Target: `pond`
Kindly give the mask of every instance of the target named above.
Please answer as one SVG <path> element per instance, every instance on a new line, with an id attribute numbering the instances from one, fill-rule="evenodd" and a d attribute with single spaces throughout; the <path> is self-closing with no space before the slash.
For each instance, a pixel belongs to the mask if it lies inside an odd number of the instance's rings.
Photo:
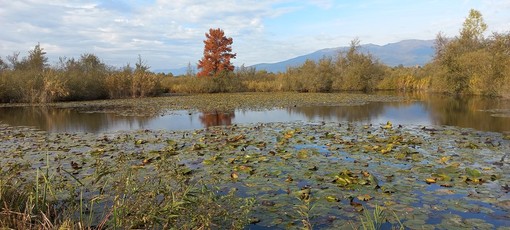
<path id="1" fill-rule="evenodd" d="M 440 125 L 456 126 L 484 131 L 510 132 L 510 104 L 508 100 L 477 97 L 456 98 L 442 95 L 416 94 L 418 95 L 404 94 L 405 100 L 394 102 L 371 102 L 359 105 L 330 106 L 326 105 L 300 106 L 284 108 L 274 108 L 262 110 L 236 109 L 229 111 L 214 111 L 200 112 L 184 110 L 176 110 L 166 114 L 150 116 L 121 116 L 113 112 L 96 112 L 85 109 L 42 107 L 0 107 L 0 122 L 14 126 L 29 126 L 50 132 L 89 132 L 96 133 L 125 130 L 152 129 L 177 130 L 188 130 L 221 125 L 275 122 L 289 122 L 294 121 L 317 122 L 327 121 L 338 122 L 346 121 L 379 124 L 389 121 L 395 124 Z"/>
<path id="2" fill-rule="evenodd" d="M 228 220 L 239 220 L 250 229 L 282 229 L 297 228 L 308 223 L 317 228 L 344 229 L 347 225 L 357 230 L 378 207 L 383 207 L 388 221 L 383 228 L 399 227 L 401 221 L 407 229 L 505 229 L 510 225 L 510 105 L 507 100 L 476 97 L 455 98 L 441 95 L 417 94 L 389 95 L 311 94 L 235 94 L 186 96 L 57 104 L 45 107 L 0 107 L 0 180 L 21 183 L 17 190 L 33 191 L 33 183 L 46 185 L 41 188 L 56 188 L 51 197 L 67 211 L 66 216 L 86 216 L 89 227 L 93 228 L 108 218 L 108 210 L 126 210 L 125 215 L 108 221 L 107 226 L 125 228 L 159 228 L 156 224 L 168 217 L 168 212 L 192 212 L 166 219 L 170 227 L 189 222 L 186 217 L 202 213 L 206 216 L 237 216 Z M 188 203 L 187 189 L 200 193 L 194 202 Z M 192 206 L 182 209 L 170 201 L 182 199 Z M 42 169 L 45 173 L 41 181 L 38 176 Z M 118 197 L 131 197 L 119 203 Z M 82 211 L 81 203 L 85 204 L 87 211 Z M 223 221 L 217 226 L 228 226 Z"/>

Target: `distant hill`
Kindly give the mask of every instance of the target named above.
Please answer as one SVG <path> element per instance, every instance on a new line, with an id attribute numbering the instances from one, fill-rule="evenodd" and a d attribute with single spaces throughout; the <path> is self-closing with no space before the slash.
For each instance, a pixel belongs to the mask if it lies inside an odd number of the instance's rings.
<path id="1" fill-rule="evenodd" d="M 434 54 L 434 40 L 416 40 L 404 40 L 396 43 L 392 43 L 381 46 L 379 45 L 369 44 L 361 45 L 361 51 L 365 53 L 369 53 L 383 63 L 390 66 L 397 66 L 401 64 L 404 66 L 413 66 L 418 65 L 422 66 L 431 60 Z M 265 70 L 269 72 L 285 72 L 288 67 L 293 67 L 301 65 L 308 59 L 317 61 L 324 57 L 336 57 L 339 52 L 346 51 L 350 48 L 348 47 L 339 47 L 335 48 L 322 49 L 312 53 L 275 63 L 264 63 L 253 65 L 257 70 Z"/>
<path id="2" fill-rule="evenodd" d="M 399 42 L 387 44 L 382 46 L 378 45 L 370 44 L 361 45 L 361 51 L 365 53 L 369 53 L 383 63 L 390 66 L 397 66 L 401 64 L 404 66 L 413 66 L 418 65 L 422 66 L 431 60 L 434 54 L 434 40 L 420 40 L 412 39 L 410 40 L 404 40 Z M 263 63 L 254 65 L 248 67 L 254 67 L 258 70 L 265 70 L 269 72 L 285 72 L 288 67 L 293 67 L 301 65 L 308 59 L 317 61 L 324 57 L 336 57 L 340 51 L 347 51 L 350 47 L 338 47 L 336 48 L 328 48 L 319 50 L 312 53 L 275 63 Z M 174 76 L 186 74 L 187 67 L 181 67 L 183 68 L 169 69 L 156 69 L 154 72 L 172 73 Z M 197 72 L 195 65 L 193 70 Z"/>

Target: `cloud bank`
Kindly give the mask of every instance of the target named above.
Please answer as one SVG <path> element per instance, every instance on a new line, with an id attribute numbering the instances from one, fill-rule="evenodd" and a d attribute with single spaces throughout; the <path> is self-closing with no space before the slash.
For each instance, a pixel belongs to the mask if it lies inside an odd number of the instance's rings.
<path id="1" fill-rule="evenodd" d="M 0 56 L 4 57 L 20 51 L 23 56 L 38 43 L 44 48 L 53 64 L 60 57 L 76 57 L 88 53 L 96 54 L 108 64 L 118 66 L 135 63 L 139 54 L 154 69 L 184 67 L 190 62 L 193 66 L 202 56 L 204 35 L 210 28 L 223 28 L 227 36 L 234 38 L 233 50 L 238 54 L 234 64 L 238 65 L 280 61 L 320 49 L 347 45 L 354 37 L 359 37 L 363 43 L 373 43 L 382 44 L 411 38 L 433 39 L 438 31 L 454 36 L 471 7 L 481 11 L 489 26 L 489 30 L 504 32 L 504 28 L 510 28 L 510 4 L 502 1 L 486 1 L 480 2 L 457 1 L 461 6 L 450 6 L 441 1 L 426 1 L 409 3 L 405 1 L 355 1 L 311 0 L 307 1 L 279 0 L 260 0 L 256 1 L 242 0 L 163 0 L 143 1 L 129 0 L 125 1 L 113 0 L 106 1 L 52 0 L 0 0 L 0 26 L 2 30 L 0 37 Z"/>

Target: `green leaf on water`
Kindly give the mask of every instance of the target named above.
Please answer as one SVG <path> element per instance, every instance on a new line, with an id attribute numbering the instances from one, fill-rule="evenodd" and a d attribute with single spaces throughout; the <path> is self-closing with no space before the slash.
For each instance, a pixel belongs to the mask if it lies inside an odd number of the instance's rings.
<path id="1" fill-rule="evenodd" d="M 472 178 L 478 178 L 482 176 L 481 172 L 480 171 L 476 169 L 466 168 L 465 170 L 468 176 Z"/>
<path id="2" fill-rule="evenodd" d="M 306 149 L 302 149 L 298 151 L 297 156 L 298 159 L 305 159 L 309 157 L 309 151 Z"/>

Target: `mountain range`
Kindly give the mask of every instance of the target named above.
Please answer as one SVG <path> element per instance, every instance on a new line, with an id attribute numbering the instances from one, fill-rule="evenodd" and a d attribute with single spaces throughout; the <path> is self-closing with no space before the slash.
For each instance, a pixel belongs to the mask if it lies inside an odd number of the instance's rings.
<path id="1" fill-rule="evenodd" d="M 434 40 L 424 40 L 410 39 L 384 45 L 367 44 L 361 45 L 360 50 L 361 52 L 370 54 L 384 64 L 391 66 L 396 66 L 400 65 L 407 66 L 423 66 L 432 59 L 435 51 L 434 48 Z M 330 57 L 334 58 L 341 52 L 347 51 L 350 47 L 337 47 L 322 49 L 311 53 L 275 63 L 262 63 L 250 66 L 256 68 L 256 70 L 265 70 L 269 72 L 285 72 L 288 67 L 294 67 L 302 65 L 307 59 L 317 61 L 325 57 Z M 165 70 L 157 70 L 154 72 L 171 72 L 174 76 L 184 74 L 186 73 L 187 67 Z"/>

